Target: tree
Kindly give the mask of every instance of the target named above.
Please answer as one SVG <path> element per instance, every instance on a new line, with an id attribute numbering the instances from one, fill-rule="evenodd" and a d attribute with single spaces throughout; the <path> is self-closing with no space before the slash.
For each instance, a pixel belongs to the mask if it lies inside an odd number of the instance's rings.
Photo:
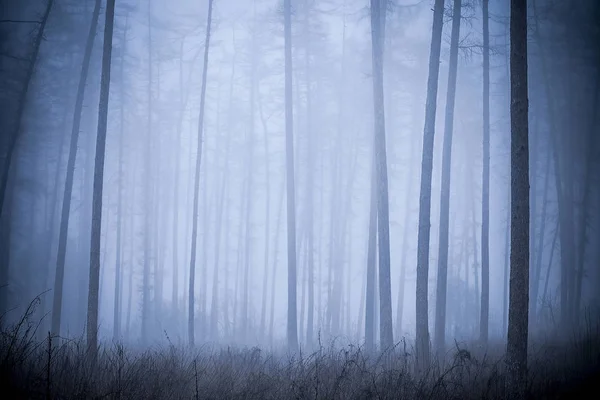
<path id="1" fill-rule="evenodd" d="M 490 186 L 490 79 L 489 52 L 489 0 L 483 0 L 482 4 L 483 24 L 483 166 L 482 189 L 482 222 L 481 245 L 482 283 L 480 315 L 480 341 L 486 346 L 488 341 L 489 319 L 489 216 Z"/>
<path id="2" fill-rule="evenodd" d="M 55 277 L 53 295 L 52 323 L 51 328 L 52 335 L 59 335 L 60 333 L 64 276 L 68 230 L 69 224 L 76 157 L 77 153 L 85 90 L 90 64 L 100 11 L 101 4 L 101 0 L 96 0 L 86 43 L 85 51 L 82 63 L 76 98 L 70 142 L 62 207 Z"/>
<path id="3" fill-rule="evenodd" d="M 444 135 L 442 161 L 442 175 L 441 186 L 439 244 L 438 267 L 436 301 L 436 312 L 434 337 L 435 349 L 442 354 L 445 346 L 446 307 L 449 241 L 449 222 L 450 190 L 453 129 L 457 79 L 458 59 L 458 50 L 460 31 L 461 9 L 462 4 L 461 0 L 454 0 L 451 35 L 449 69 L 445 116 Z"/>
<path id="4" fill-rule="evenodd" d="M 9 173 L 13 157 L 22 127 L 22 122 L 30 86 L 35 70 L 37 64 L 39 52 L 44 35 L 45 30 L 50 13 L 54 4 L 54 0 L 48 0 L 44 14 L 40 22 L 34 42 L 33 49 L 33 53 L 29 62 L 25 78 L 25 83 L 18 100 L 17 119 L 15 130 L 11 135 L 9 140 L 7 152 L 4 161 L 3 170 L 0 182 L 0 214 L 2 213 L 4 204 L 9 177 Z"/>
<path id="5" fill-rule="evenodd" d="M 527 371 L 527 362 L 529 291 L 529 168 L 528 117 L 527 10 L 527 0 L 511 0 L 510 23 L 510 39 L 511 125 L 511 235 L 509 313 L 507 345 L 507 361 L 509 365 L 510 390 L 516 398 L 525 398 Z"/>
<path id="6" fill-rule="evenodd" d="M 99 293 L 100 258 L 101 234 L 102 206 L 103 182 L 109 99 L 111 66 L 112 46 L 114 22 L 115 0 L 107 0 L 104 35 L 100 96 L 98 119 L 98 129 L 96 141 L 96 151 L 94 171 L 92 211 L 92 222 L 90 252 L 89 286 L 88 299 L 87 326 L 87 343 L 92 359 L 96 359 L 98 344 L 98 315 Z"/>
<path id="7" fill-rule="evenodd" d="M 288 304 L 287 327 L 287 335 L 288 349 L 294 352 L 298 347 L 297 320 L 297 297 L 296 293 L 297 289 L 296 276 L 296 233 L 295 200 L 294 163 L 293 130 L 292 78 L 292 61 L 291 8 L 291 0 L 284 0 L 284 30 L 285 52 L 285 120 L 286 142 L 286 175 L 287 197 L 287 245 L 288 267 Z"/>
<path id="8" fill-rule="evenodd" d="M 198 200 L 200 172 L 202 151 L 204 114 L 205 109 L 206 89 L 209 50 L 210 45 L 211 25 L 213 4 L 213 0 L 209 0 L 208 5 L 208 14 L 207 18 L 205 42 L 200 105 L 198 128 L 197 150 L 195 170 L 192 221 L 191 249 L 190 266 L 189 283 L 188 322 L 188 337 L 190 346 L 194 346 L 194 290 L 197 237 L 198 215 Z"/>
<path id="9" fill-rule="evenodd" d="M 433 152 L 434 142 L 440 56 L 444 6 L 444 0 L 436 0 L 434 6 L 434 12 L 430 53 L 424 128 L 419 206 L 416 297 L 416 347 L 417 369 L 422 372 L 429 366 L 430 358 L 428 320 L 428 281 L 429 259 L 431 196 L 431 188 L 433 164 Z"/>

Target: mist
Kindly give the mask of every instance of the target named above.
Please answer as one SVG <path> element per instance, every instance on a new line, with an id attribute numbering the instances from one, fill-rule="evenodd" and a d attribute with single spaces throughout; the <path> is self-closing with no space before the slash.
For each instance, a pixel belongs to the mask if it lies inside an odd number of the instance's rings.
<path id="1" fill-rule="evenodd" d="M 538 390 L 523 383 L 537 371 L 535 355 L 551 344 L 571 355 L 578 342 L 594 343 L 581 370 L 597 368 L 600 355 L 600 243 L 599 185 L 600 5 L 595 1 L 525 0 L 106 0 L 0 0 L 0 328 L 57 350 L 74 341 L 85 342 L 96 360 L 98 349 L 118 345 L 135 352 L 174 347 L 186 358 L 203 349 L 256 349 L 274 355 L 312 354 L 323 349 L 357 348 L 366 355 L 393 354 L 418 377 L 435 365 L 451 364 L 463 348 L 478 356 L 506 354 L 510 387 L 523 397 Z M 351 396 L 333 392 L 324 397 Z"/>

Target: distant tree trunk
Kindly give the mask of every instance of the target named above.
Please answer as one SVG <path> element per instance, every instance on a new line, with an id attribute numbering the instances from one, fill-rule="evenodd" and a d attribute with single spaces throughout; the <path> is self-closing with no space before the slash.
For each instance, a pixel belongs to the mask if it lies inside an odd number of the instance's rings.
<path id="1" fill-rule="evenodd" d="M 434 344 L 436 350 L 441 356 L 444 352 L 445 342 L 446 312 L 447 282 L 448 267 L 450 190 L 453 129 L 454 113 L 456 92 L 458 61 L 458 50 L 460 31 L 461 9 L 461 0 L 454 0 L 451 37 L 448 83 L 446 103 L 442 164 L 440 211 L 439 246 L 437 279 L 435 331 Z"/>
<path id="2" fill-rule="evenodd" d="M 545 236 L 547 215 L 548 201 L 549 181 L 551 173 L 551 155 L 547 155 L 544 176 L 544 186 L 542 200 L 542 210 L 540 219 L 541 223 L 538 237 L 537 254 L 535 258 L 535 265 L 533 271 L 533 281 L 531 285 L 531 296 L 530 303 L 532 303 L 530 312 L 533 313 L 532 317 L 534 321 L 536 319 L 539 288 L 539 283 L 541 276 L 541 270 L 544 248 L 544 240 Z"/>
<path id="3" fill-rule="evenodd" d="M 295 201 L 294 164 L 293 125 L 292 82 L 292 63 L 291 8 L 291 0 L 284 0 L 284 25 L 285 47 L 285 114 L 286 136 L 286 160 L 287 206 L 288 280 L 288 304 L 287 327 L 287 335 L 288 349 L 294 353 L 298 348 L 297 317 L 296 290 L 297 286 L 296 279 L 296 234 Z"/>
<path id="4" fill-rule="evenodd" d="M 121 263 L 122 255 L 122 211 L 124 179 L 123 170 L 123 151 L 125 130 L 124 127 L 125 122 L 124 113 L 124 58 L 128 27 L 128 16 L 126 16 L 126 21 L 123 35 L 122 50 L 120 68 L 120 122 L 118 174 L 119 178 L 118 191 L 117 221 L 116 254 L 115 277 L 114 300 L 113 327 L 113 340 L 118 341 L 121 335 L 122 283 L 122 267 Z"/>
<path id="5" fill-rule="evenodd" d="M 249 309 L 250 297 L 249 293 L 250 277 L 250 267 L 252 254 L 251 251 L 252 245 L 251 241 L 253 201 L 253 197 L 255 194 L 255 190 L 253 182 L 254 174 L 254 164 L 255 110 L 256 86 L 255 82 L 257 73 L 256 50 L 257 52 L 256 35 L 253 35 L 252 42 L 252 53 L 249 101 L 250 111 L 246 141 L 247 159 L 247 176 L 246 183 L 247 187 L 246 208 L 246 218 L 245 225 L 246 229 L 245 236 L 246 243 L 245 250 L 245 257 L 243 301 L 243 326 L 242 333 L 244 337 L 248 337 L 249 321 Z"/>
<path id="6" fill-rule="evenodd" d="M 226 193 L 228 193 L 229 173 L 228 167 L 229 163 L 230 144 L 231 132 L 228 132 L 226 140 L 226 150 L 219 197 L 217 203 L 215 235 L 215 257 L 213 275 L 213 284 L 211 306 L 211 322 L 210 326 L 211 330 L 211 334 L 214 339 L 218 339 L 218 325 L 219 281 L 219 271 L 222 267 L 219 262 L 221 238 L 221 229 L 223 222 L 223 218 L 224 204 L 226 200 Z M 229 251 L 226 247 L 224 251 Z"/>
<path id="7" fill-rule="evenodd" d="M 416 301 L 416 348 L 417 370 L 423 372 L 428 368 L 430 361 L 430 351 L 428 321 L 428 283 L 429 261 L 430 227 L 431 201 L 431 189 L 433 162 L 433 152 L 434 142 L 440 56 L 444 6 L 444 0 L 436 0 L 434 6 L 434 13 L 430 53 L 425 118 L 420 187 L 417 264 Z"/>
<path id="8" fill-rule="evenodd" d="M 314 246 L 314 179 L 315 159 L 314 154 L 316 150 L 314 143 L 315 136 L 313 132 L 312 121 L 313 108 L 312 110 L 311 69 L 310 58 L 311 54 L 309 20 L 310 12 L 309 14 L 308 3 L 304 20 L 305 49 L 306 49 L 305 59 L 306 81 L 306 115 L 307 155 L 307 198 L 306 202 L 307 228 L 307 251 L 308 295 L 306 331 L 306 344 L 308 349 L 313 348 L 314 312 Z"/>
<path id="9" fill-rule="evenodd" d="M 115 0 L 107 0 L 104 36 L 104 46 L 102 60 L 102 68 L 98 123 L 98 130 L 96 142 L 96 151 L 94 175 L 92 211 L 92 224 L 90 248 L 90 267 L 88 301 L 87 330 L 87 340 L 88 350 L 92 356 L 92 360 L 96 359 L 98 344 L 98 321 L 100 258 L 102 208 L 103 178 L 108 115 L 112 46 L 115 4 Z"/>
<path id="10" fill-rule="evenodd" d="M 511 0 L 510 29 L 511 123 L 511 257 L 509 312 L 507 350 L 507 359 L 509 367 L 509 378 L 510 392 L 514 394 L 514 398 L 525 398 L 527 375 L 528 314 L 529 302 L 529 190 L 528 119 L 527 10 L 526 0 Z"/>
<path id="11" fill-rule="evenodd" d="M 15 130 L 9 138 L 7 151 L 4 162 L 0 184 L 0 215 L 2 214 L 6 193 L 9 176 L 9 172 L 19 137 L 22 127 L 22 123 L 30 85 L 34 74 L 43 37 L 50 13 L 54 4 L 54 0 L 48 0 L 45 11 L 39 26 L 34 42 L 32 56 L 27 68 L 24 87 L 19 96 L 18 101 L 18 106 L 16 116 Z"/>
<path id="12" fill-rule="evenodd" d="M 274 341 L 274 317 L 275 297 L 275 293 L 277 273 L 277 267 L 279 256 L 279 252 L 280 248 L 279 241 L 282 225 L 283 203 L 285 192 L 283 185 L 285 184 L 283 180 L 281 185 L 276 224 L 276 230 L 275 235 L 276 241 L 274 245 L 274 252 L 272 270 L 271 292 L 270 305 L 269 331 L 270 345 L 271 349 L 273 349 Z"/>
<path id="13" fill-rule="evenodd" d="M 268 289 L 269 252 L 270 236 L 270 215 L 271 211 L 270 207 L 271 203 L 270 187 L 269 148 L 269 135 L 262 107 L 262 102 L 259 94 L 258 103 L 259 113 L 263 129 L 263 133 L 265 157 L 265 170 L 266 190 L 265 213 L 265 239 L 264 262 L 264 274 L 263 278 L 261 311 L 260 332 L 260 337 L 264 339 L 266 332 L 266 309 Z"/>
<path id="14" fill-rule="evenodd" d="M 413 214 L 411 210 L 413 203 L 415 178 L 413 178 L 415 170 L 415 161 L 417 160 L 418 142 L 414 137 L 411 144 L 410 158 L 408 174 L 409 178 L 408 186 L 406 191 L 405 204 L 405 211 L 403 225 L 403 235 L 401 253 L 400 270 L 396 316 L 396 325 L 395 329 L 398 341 L 402 334 L 402 325 L 404 308 L 405 286 L 407 263 L 407 259 L 409 248 L 409 238 L 413 235 L 409 229 L 409 225 Z M 415 100 L 415 114 L 416 112 L 416 105 L 420 103 Z"/>
<path id="15" fill-rule="evenodd" d="M 191 252 L 190 261 L 188 315 L 188 337 L 190 346 L 194 347 L 194 289 L 197 236 L 198 214 L 198 198 L 203 137 L 204 112 L 205 104 L 209 49 L 210 45 L 211 24 L 213 4 L 213 0 L 208 0 L 208 14 L 207 18 L 203 68 L 198 130 L 197 148 L 196 163 L 195 170 L 192 218 Z"/>
<path id="16" fill-rule="evenodd" d="M 370 198 L 369 215 L 368 241 L 367 256 L 366 284 L 365 315 L 365 347 L 367 351 L 375 351 L 375 316 L 376 312 L 375 305 L 375 298 L 376 276 L 375 271 L 376 267 L 377 237 L 377 195 L 376 180 L 377 176 L 375 160 L 375 149 L 373 148 L 372 162 Z"/>
<path id="17" fill-rule="evenodd" d="M 153 127 L 152 122 L 153 111 L 152 92 L 152 71 L 153 67 L 152 58 L 152 21 L 151 16 L 152 4 L 152 0 L 148 0 L 147 4 L 148 54 L 148 80 L 147 101 L 148 105 L 147 118 L 147 136 L 145 141 L 144 190 L 144 238 L 143 250 L 144 254 L 143 269 L 142 299 L 141 332 L 141 338 L 142 344 L 146 344 L 149 331 L 150 314 L 151 310 L 150 287 L 151 229 L 152 195 L 152 157 L 151 153 L 152 143 L 152 131 Z"/>
<path id="18" fill-rule="evenodd" d="M 383 36 L 381 32 L 381 20 L 382 6 L 380 0 L 371 0 L 371 25 L 372 47 L 373 82 L 375 125 L 375 159 L 377 174 L 377 201 L 378 233 L 379 277 L 380 312 L 380 343 L 382 351 L 393 347 L 393 329 L 391 299 L 390 259 L 389 236 L 389 208 L 385 127 L 384 99 L 383 92 Z"/>
<path id="19" fill-rule="evenodd" d="M 489 199 L 490 195 L 489 191 L 490 181 L 490 99 L 489 92 L 490 82 L 489 59 L 489 0 L 483 0 L 482 4 L 483 22 L 483 153 L 482 218 L 481 248 L 482 256 L 481 260 L 482 264 L 482 281 L 480 325 L 480 341 L 487 347 L 489 332 Z"/>
<path id="20" fill-rule="evenodd" d="M 543 80 L 546 88 L 546 97 L 551 121 L 550 126 L 550 134 L 555 173 L 555 185 L 557 193 L 560 233 L 561 274 L 560 297 L 561 319 L 561 328 L 566 329 L 570 324 L 572 316 L 570 313 L 570 304 L 573 293 L 571 285 L 574 275 L 571 270 L 574 265 L 574 243 L 573 220 L 571 208 L 572 204 L 568 180 L 570 175 L 564 176 L 565 162 L 560 156 L 560 147 L 558 129 L 559 124 L 556 120 L 556 107 L 551 88 L 551 80 L 547 65 L 547 58 L 544 45 L 541 38 L 536 7 L 537 2 L 533 0 L 533 5 L 536 28 L 534 32 L 534 38 L 540 52 L 540 62 Z"/>
<path id="21" fill-rule="evenodd" d="M 172 303 L 173 315 L 177 317 L 179 310 L 178 304 L 179 294 L 179 241 L 178 237 L 179 223 L 179 204 L 180 166 L 180 158 L 183 120 L 185 115 L 185 103 L 183 94 L 184 90 L 183 71 L 183 64 L 184 44 L 183 39 L 180 46 L 179 63 L 179 104 L 180 112 L 177 129 L 175 147 L 173 157 L 173 161 L 174 165 L 173 170 L 174 174 L 173 179 L 174 183 L 173 192 L 173 216 L 172 237 L 173 241 L 172 246 L 172 265 L 173 271 L 172 294 Z"/>

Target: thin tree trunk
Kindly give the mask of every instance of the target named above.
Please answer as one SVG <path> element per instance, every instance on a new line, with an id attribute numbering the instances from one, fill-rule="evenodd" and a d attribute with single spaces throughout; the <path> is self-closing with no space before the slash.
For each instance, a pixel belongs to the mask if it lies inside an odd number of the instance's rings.
<path id="1" fill-rule="evenodd" d="M 489 93 L 490 87 L 489 54 L 489 0 L 483 0 L 482 6 L 483 18 L 483 156 L 482 199 L 482 222 L 481 247 L 482 281 L 480 327 L 480 341 L 487 347 L 489 332 L 489 265 L 489 224 L 490 172 L 490 97 Z"/>
<path id="2" fill-rule="evenodd" d="M 444 0 L 436 0 L 434 6 L 434 13 L 430 54 L 425 115 L 424 138 L 423 143 L 419 208 L 416 298 L 416 349 L 417 371 L 423 372 L 428 368 L 430 361 L 430 346 L 428 322 L 428 287 L 431 199 L 431 189 L 433 162 L 433 155 L 437 101 L 438 84 L 444 5 Z"/>
<path id="3" fill-rule="evenodd" d="M 537 308 L 539 288 L 539 282 L 541 275 L 541 268 L 543 256 L 544 242 L 546 226 L 548 201 L 549 184 L 551 160 L 551 156 L 548 154 L 546 161 L 544 183 L 542 211 L 540 221 L 541 221 L 540 230 L 538 236 L 537 254 L 535 258 L 535 264 L 533 272 L 533 280 L 531 287 L 532 292 L 530 301 L 532 304 L 530 312 L 532 313 L 533 320 L 535 320 L 537 315 Z"/>
<path id="4" fill-rule="evenodd" d="M 198 222 L 198 197 L 200 174 L 203 138 L 204 111 L 205 105 L 207 73 L 210 41 L 213 0 L 209 0 L 208 5 L 208 14 L 207 18 L 204 57 L 202 78 L 201 99 L 200 104 L 198 130 L 197 149 L 194 184 L 194 195 L 192 215 L 191 255 L 190 260 L 189 289 L 188 314 L 188 337 L 190 346 L 194 347 L 194 289 L 196 254 L 197 228 Z"/>
<path id="5" fill-rule="evenodd" d="M 376 177 L 375 150 L 373 147 L 371 167 L 371 182 L 370 197 L 368 239 L 366 278 L 365 320 L 365 347 L 367 351 L 375 351 L 375 292 L 376 282 L 375 278 L 377 242 L 377 198 Z"/>
<path id="6" fill-rule="evenodd" d="M 278 212 L 276 224 L 276 242 L 274 246 L 274 251 L 272 271 L 271 292 L 270 307 L 269 330 L 270 346 L 273 350 L 274 340 L 274 318 L 275 296 L 275 289 L 276 285 L 278 257 L 280 248 L 279 241 L 282 225 L 283 203 L 285 192 L 283 185 L 283 180 L 280 191 L 280 195 L 278 207 Z"/>
<path id="7" fill-rule="evenodd" d="M 458 58 L 458 50 L 460 31 L 461 7 L 461 0 L 454 0 L 451 37 L 448 83 L 446 102 L 442 165 L 440 209 L 440 222 L 438 246 L 438 269 L 437 274 L 436 311 L 434 334 L 434 346 L 439 355 L 444 354 L 445 340 L 446 314 L 447 280 L 448 270 L 449 224 L 451 167 L 454 114 L 457 80 Z"/>
<path id="8" fill-rule="evenodd" d="M 265 205 L 265 239 L 264 262 L 262 293 L 260 332 L 260 337 L 264 338 L 266 327 L 266 310 L 268 286 L 269 254 L 270 232 L 270 203 L 271 197 L 270 192 L 269 145 L 269 136 L 265 117 L 263 112 L 261 99 L 259 94 L 258 99 L 258 103 L 259 113 L 264 133 L 263 137 L 264 141 L 265 161 L 266 198 Z"/>
<path id="9" fill-rule="evenodd" d="M 382 6 L 380 0 L 371 0 L 371 25 L 372 47 L 373 82 L 375 125 L 375 159 L 377 174 L 377 194 L 378 240 L 379 277 L 380 315 L 380 343 L 382 351 L 393 347 L 393 330 L 391 298 L 389 223 L 389 210 L 385 123 L 383 87 L 383 39 L 381 21 Z"/>
<path id="10" fill-rule="evenodd" d="M 507 360 L 509 367 L 509 389 L 515 398 L 524 398 L 527 385 L 527 363 L 529 288 L 529 178 L 528 139 L 527 32 L 527 8 L 525 0 L 511 0 L 510 31 L 511 44 L 510 51 L 511 99 L 511 258 L 509 312 L 507 349 Z"/>
<path id="11" fill-rule="evenodd" d="M 307 7 L 304 21 L 305 47 L 306 51 L 305 58 L 306 82 L 306 115 L 307 155 L 307 194 L 306 205 L 307 209 L 306 213 L 307 219 L 307 250 L 308 296 L 306 330 L 306 344 L 308 349 L 313 348 L 314 312 L 314 225 L 314 176 L 315 148 L 314 141 L 315 137 L 312 126 L 312 90 L 310 57 L 311 55 L 309 22 L 309 10 Z"/>
<path id="12" fill-rule="evenodd" d="M 124 127 L 125 122 L 124 113 L 124 61 L 125 47 L 127 39 L 128 23 L 128 16 L 126 16 L 125 29 L 124 28 L 120 70 L 120 126 L 118 162 L 119 163 L 118 172 L 119 179 L 118 190 L 117 222 L 116 253 L 115 277 L 114 300 L 113 327 L 113 340 L 117 341 L 121 335 L 121 325 L 122 269 L 121 261 L 122 255 L 122 224 L 123 183 L 123 151 L 125 130 Z"/>
<path id="13" fill-rule="evenodd" d="M 287 193 L 287 231 L 288 275 L 288 298 L 287 335 L 288 349 L 293 352 L 297 351 L 298 345 L 296 290 L 297 286 L 296 277 L 296 234 L 294 164 L 293 121 L 292 86 L 292 61 L 291 8 L 291 0 L 284 0 L 284 25 L 285 47 L 285 114 L 286 136 L 286 171 Z"/>
<path id="14" fill-rule="evenodd" d="M 149 331 L 150 311 L 150 272 L 151 222 L 152 202 L 152 182 L 151 175 L 152 165 L 151 161 L 152 131 L 153 102 L 152 95 L 152 22 L 151 18 L 152 0 L 148 0 L 147 5 L 148 41 L 148 81 L 147 100 L 148 104 L 147 125 L 147 137 L 145 141 L 145 161 L 144 172 L 145 176 L 144 187 L 144 204 L 145 208 L 144 213 L 144 239 L 143 250 L 144 254 L 143 269 L 142 300 L 141 331 L 141 338 L 142 344 L 146 344 Z"/>
<path id="15" fill-rule="evenodd" d="M 92 211 L 92 224 L 90 248 L 90 267 L 88 301 L 87 328 L 87 340 L 88 350 L 92 356 L 92 360 L 96 359 L 98 344 L 98 321 L 100 258 L 103 181 L 108 113 L 113 33 L 115 4 L 115 0 L 107 0 L 104 34 L 104 46 L 102 60 L 102 68 L 98 123 L 98 130 L 96 142 L 96 151 L 94 175 Z"/>
<path id="16" fill-rule="evenodd" d="M 510 226 L 511 222 L 510 199 L 510 191 L 508 191 L 509 197 L 507 205 L 507 213 L 505 235 L 505 256 L 503 286 L 503 324 L 502 333 L 503 337 L 507 334 L 508 312 L 509 281 L 510 253 Z"/>

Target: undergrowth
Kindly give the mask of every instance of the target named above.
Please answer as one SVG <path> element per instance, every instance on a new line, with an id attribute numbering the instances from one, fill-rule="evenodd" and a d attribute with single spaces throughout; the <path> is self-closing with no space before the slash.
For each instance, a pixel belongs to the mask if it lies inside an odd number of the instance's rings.
<path id="1" fill-rule="evenodd" d="M 405 341 L 395 348 L 378 354 L 368 354 L 363 348 L 351 345 L 342 347 L 320 345 L 316 351 L 291 355 L 281 352 L 267 353 L 258 348 L 206 347 L 192 350 L 171 344 L 142 351 L 129 349 L 118 343 L 106 343 L 102 345 L 95 360 L 90 359 L 83 340 L 68 340 L 49 337 L 42 341 L 35 341 L 37 325 L 30 320 L 31 308 L 17 324 L 0 329 L 0 387 L 13 399 L 345 399 L 507 399 L 502 344 L 490 345 L 486 353 L 479 347 L 456 344 L 428 371 L 417 376 L 413 371 L 414 360 Z M 585 392 L 587 398 L 600 398 L 594 381 L 600 361 L 600 342 L 598 333 L 590 331 L 567 343 L 553 345 L 549 342 L 532 347 L 529 364 L 528 397 L 532 399 L 563 399 L 579 398 Z"/>

